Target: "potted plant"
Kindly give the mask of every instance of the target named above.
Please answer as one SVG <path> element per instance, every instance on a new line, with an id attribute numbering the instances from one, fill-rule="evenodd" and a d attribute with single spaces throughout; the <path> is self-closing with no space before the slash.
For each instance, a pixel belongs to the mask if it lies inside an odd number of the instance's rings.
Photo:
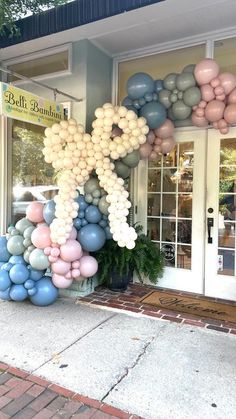
<path id="1" fill-rule="evenodd" d="M 107 241 L 103 247 L 103 248 L 93 254 L 97 260 L 99 265 L 98 274 L 99 283 L 107 285 L 112 291 L 125 291 L 134 273 L 138 276 L 139 281 L 143 283 L 144 279 L 148 279 L 151 283 L 157 283 L 158 279 L 163 274 L 164 262 L 163 254 L 161 252 L 148 236 L 142 233 L 142 227 L 139 225 L 134 227 L 138 235 L 135 247 L 131 250 L 124 247 L 119 247 L 117 243 L 112 239 Z"/>

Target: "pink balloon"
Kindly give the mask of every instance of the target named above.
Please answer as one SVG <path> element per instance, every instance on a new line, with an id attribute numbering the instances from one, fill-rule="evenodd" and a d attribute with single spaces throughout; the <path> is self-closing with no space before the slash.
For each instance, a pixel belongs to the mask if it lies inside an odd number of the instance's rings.
<path id="1" fill-rule="evenodd" d="M 33 201 L 27 206 L 26 211 L 26 218 L 32 222 L 37 223 L 44 221 L 43 214 L 43 207 L 44 207 L 42 203 L 35 201 Z"/>
<path id="2" fill-rule="evenodd" d="M 96 259 L 94 257 L 90 256 L 83 256 L 80 260 L 80 274 L 84 277 L 89 277 L 94 276 L 98 269 L 98 263 Z"/>
<path id="3" fill-rule="evenodd" d="M 205 84 L 200 87 L 202 100 L 205 100 L 203 101 L 208 102 L 214 99 L 215 97 L 214 91 L 213 87 L 208 84 Z"/>
<path id="4" fill-rule="evenodd" d="M 193 111 L 197 111 L 195 110 L 199 107 L 196 105 L 195 104 L 192 108 Z M 201 101 L 199 104 L 200 106 Z"/>
<path id="5" fill-rule="evenodd" d="M 60 258 L 59 258 L 55 261 L 57 262 L 52 263 L 51 268 L 54 274 L 55 273 L 60 275 L 64 275 L 68 273 L 71 267 L 71 264 L 68 262 L 66 262 Z"/>
<path id="6" fill-rule="evenodd" d="M 215 129 L 218 129 L 219 128 L 218 123 L 219 122 L 213 122 L 212 124 Z"/>
<path id="7" fill-rule="evenodd" d="M 217 77 L 219 73 L 219 65 L 212 59 L 204 59 L 197 64 L 196 65 L 194 71 L 194 75 L 198 84 L 201 85 L 207 84 L 213 79 Z"/>
<path id="8" fill-rule="evenodd" d="M 70 234 L 69 239 L 75 240 L 77 237 L 77 231 L 75 227 L 73 226 Z"/>
<path id="9" fill-rule="evenodd" d="M 59 245 L 56 243 L 52 243 L 51 247 L 55 248 L 59 248 Z"/>
<path id="10" fill-rule="evenodd" d="M 173 122 L 169 119 L 166 119 L 164 123 L 158 128 L 154 130 L 155 133 L 157 137 L 161 137 L 163 139 L 168 138 L 172 136 L 174 131 L 174 126 Z"/>
<path id="11" fill-rule="evenodd" d="M 205 108 L 207 104 L 208 103 L 204 100 L 201 100 L 194 110 L 195 110 L 199 107 L 200 108 L 205 109 Z"/>
<path id="12" fill-rule="evenodd" d="M 162 141 L 162 139 L 158 137 L 156 137 L 154 143 L 156 145 L 161 145 Z"/>
<path id="13" fill-rule="evenodd" d="M 161 145 L 154 145 L 153 149 L 157 154 L 160 153 L 161 153 Z"/>
<path id="14" fill-rule="evenodd" d="M 153 143 L 155 139 L 155 135 L 153 130 L 150 130 L 147 135 L 146 137 L 147 141 L 149 144 L 153 144 Z"/>
<path id="15" fill-rule="evenodd" d="M 215 89 L 214 87 L 214 91 L 215 95 L 220 95 L 224 94 L 224 88 L 221 86 L 217 86 Z"/>
<path id="16" fill-rule="evenodd" d="M 56 257 L 54 257 L 50 255 L 49 254 L 48 258 L 51 263 L 53 263 L 57 261 L 59 259 Z"/>
<path id="17" fill-rule="evenodd" d="M 236 86 L 236 79 L 235 75 L 234 75 L 230 73 L 224 72 L 226 73 L 221 73 L 219 76 L 220 81 L 222 86 L 224 90 L 224 92 L 227 96 Z"/>
<path id="18" fill-rule="evenodd" d="M 60 254 L 60 249 L 58 248 L 53 248 L 51 251 L 51 255 L 54 257 L 58 257 Z"/>
<path id="19" fill-rule="evenodd" d="M 224 120 L 226 119 L 220 119 L 222 120 L 218 121 L 218 128 L 221 129 L 226 128 L 228 126 L 226 121 Z"/>
<path id="20" fill-rule="evenodd" d="M 151 144 L 150 144 L 146 142 L 147 143 L 142 144 L 139 149 L 139 152 L 141 159 L 145 159 L 145 158 L 149 157 L 150 154 L 152 150 L 152 148 Z"/>
<path id="21" fill-rule="evenodd" d="M 78 241 L 70 239 L 68 239 L 66 243 L 60 246 L 60 255 L 63 260 L 67 262 L 72 262 L 79 259 L 82 255 L 82 250 L 81 246 Z"/>
<path id="22" fill-rule="evenodd" d="M 227 127 L 225 128 L 220 129 L 220 133 L 223 134 L 227 134 L 229 132 L 229 128 Z"/>
<path id="23" fill-rule="evenodd" d="M 61 275 L 55 274 L 53 274 L 52 277 L 52 281 L 54 285 L 58 288 L 63 288 L 63 289 L 67 288 L 71 286 L 73 282 L 73 279 L 68 279 Z"/>
<path id="24" fill-rule="evenodd" d="M 52 248 L 51 247 L 48 247 L 44 248 L 44 254 L 48 256 L 52 253 L 51 252 Z"/>
<path id="25" fill-rule="evenodd" d="M 222 101 L 216 100 L 212 100 L 212 101 L 208 103 L 205 109 L 205 116 L 208 121 L 213 122 L 220 121 L 218 120 L 222 119 L 224 113 L 225 105 Z"/>
<path id="26" fill-rule="evenodd" d="M 80 270 L 78 269 L 72 269 L 71 274 L 73 279 L 76 278 L 80 276 Z"/>
<path id="27" fill-rule="evenodd" d="M 161 146 L 159 147 L 161 147 L 161 151 L 163 154 L 167 154 L 167 153 L 171 152 L 175 145 L 175 141 L 174 141 L 173 137 L 168 137 L 170 138 L 165 138 L 162 142 Z"/>
<path id="28" fill-rule="evenodd" d="M 152 161 L 156 160 L 156 159 L 158 156 L 158 154 L 154 151 L 153 150 L 149 156 L 149 160 Z"/>
<path id="29" fill-rule="evenodd" d="M 236 104 L 230 104 L 225 108 L 224 117 L 225 121 L 230 124 L 235 124 L 236 122 Z"/>
<path id="30" fill-rule="evenodd" d="M 236 102 L 236 88 L 234 88 L 229 95 L 227 101 L 228 104 L 235 104 Z"/>
<path id="31" fill-rule="evenodd" d="M 76 261 L 72 262 L 72 268 L 77 269 L 80 267 L 80 261 Z"/>
<path id="32" fill-rule="evenodd" d="M 196 109 L 195 114 L 199 117 L 203 117 L 205 114 L 205 110 L 204 109 L 199 107 L 199 108 Z"/>
<path id="33" fill-rule="evenodd" d="M 220 95 L 216 95 L 216 100 L 224 101 L 225 99 L 225 94 L 224 93 Z"/>
<path id="34" fill-rule="evenodd" d="M 50 236 L 51 232 L 49 227 L 44 225 L 42 225 L 38 227 L 33 230 L 31 237 L 32 244 L 36 247 L 40 249 L 44 249 L 50 246 L 51 245 L 51 241 Z"/>
<path id="35" fill-rule="evenodd" d="M 210 85 L 214 88 L 215 88 L 220 85 L 220 79 L 217 77 L 215 78 L 210 81 Z"/>
<path id="36" fill-rule="evenodd" d="M 72 279 L 72 274 L 71 270 L 65 274 L 65 278 L 70 279 Z"/>
<path id="37" fill-rule="evenodd" d="M 197 116 L 195 112 L 193 112 L 191 117 L 193 125 L 199 127 L 204 127 L 208 126 L 208 122 L 204 116 L 202 117 Z"/>

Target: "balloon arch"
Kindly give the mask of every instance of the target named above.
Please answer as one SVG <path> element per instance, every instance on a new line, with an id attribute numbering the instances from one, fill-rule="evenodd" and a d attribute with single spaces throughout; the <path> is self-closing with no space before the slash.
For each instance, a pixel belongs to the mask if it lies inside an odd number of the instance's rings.
<path id="1" fill-rule="evenodd" d="M 195 65 L 187 65 L 180 74 L 170 73 L 162 80 L 153 80 L 150 75 L 143 73 L 134 74 L 127 82 L 127 96 L 120 107 L 107 103 L 95 111 L 96 118 L 92 124 L 93 129 L 91 135 L 85 132 L 83 127 L 73 119 L 62 121 L 45 130 L 43 154 L 46 162 L 51 164 L 57 173 L 59 190 L 58 195 L 44 205 L 36 200 L 27 207 L 26 217 L 9 227 L 6 236 L 0 237 L 0 298 L 4 300 L 22 301 L 29 298 L 33 304 L 41 306 L 52 304 L 58 296 L 58 288 L 67 288 L 75 281 L 81 281 L 96 274 L 98 267 L 96 259 L 88 253 L 101 249 L 107 240 L 114 239 L 120 247 L 134 248 L 137 236 L 134 228 L 128 225 L 127 218 L 131 205 L 125 183 L 132 169 L 138 165 L 140 158 L 155 160 L 159 153 L 166 154 L 173 150 L 174 144 L 174 126 L 191 125 L 206 127 L 211 124 L 223 134 L 228 132 L 229 126 L 236 123 L 236 77 L 230 73 L 220 73 L 218 64 L 213 59 L 205 59 Z M 82 195 L 77 189 L 81 186 L 85 187 Z"/>

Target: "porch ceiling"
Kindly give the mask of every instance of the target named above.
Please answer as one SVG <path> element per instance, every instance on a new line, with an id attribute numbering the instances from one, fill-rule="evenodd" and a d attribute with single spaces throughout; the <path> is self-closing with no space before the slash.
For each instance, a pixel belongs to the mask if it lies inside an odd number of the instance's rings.
<path id="1" fill-rule="evenodd" d="M 82 26 L 12 46 L 1 50 L 1 61 L 14 57 L 69 42 L 74 42 L 83 39 L 89 39 L 111 56 L 115 56 L 162 43 L 166 43 L 176 41 L 186 37 L 200 36 L 204 33 L 222 30 L 235 27 L 236 9 L 236 0 L 201 0 L 197 2 L 194 0 L 168 0 L 131 11 Z"/>

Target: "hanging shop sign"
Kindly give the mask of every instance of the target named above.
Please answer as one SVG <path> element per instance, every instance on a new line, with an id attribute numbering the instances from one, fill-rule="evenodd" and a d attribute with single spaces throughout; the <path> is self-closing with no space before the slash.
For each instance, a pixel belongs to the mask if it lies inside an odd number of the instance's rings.
<path id="1" fill-rule="evenodd" d="M 42 126 L 49 127 L 55 122 L 59 122 L 64 119 L 63 106 L 52 101 L 42 98 L 31 93 L 13 86 L 6 83 L 0 83 L 0 104 L 1 114 L 10 118 L 19 120 Z"/>

